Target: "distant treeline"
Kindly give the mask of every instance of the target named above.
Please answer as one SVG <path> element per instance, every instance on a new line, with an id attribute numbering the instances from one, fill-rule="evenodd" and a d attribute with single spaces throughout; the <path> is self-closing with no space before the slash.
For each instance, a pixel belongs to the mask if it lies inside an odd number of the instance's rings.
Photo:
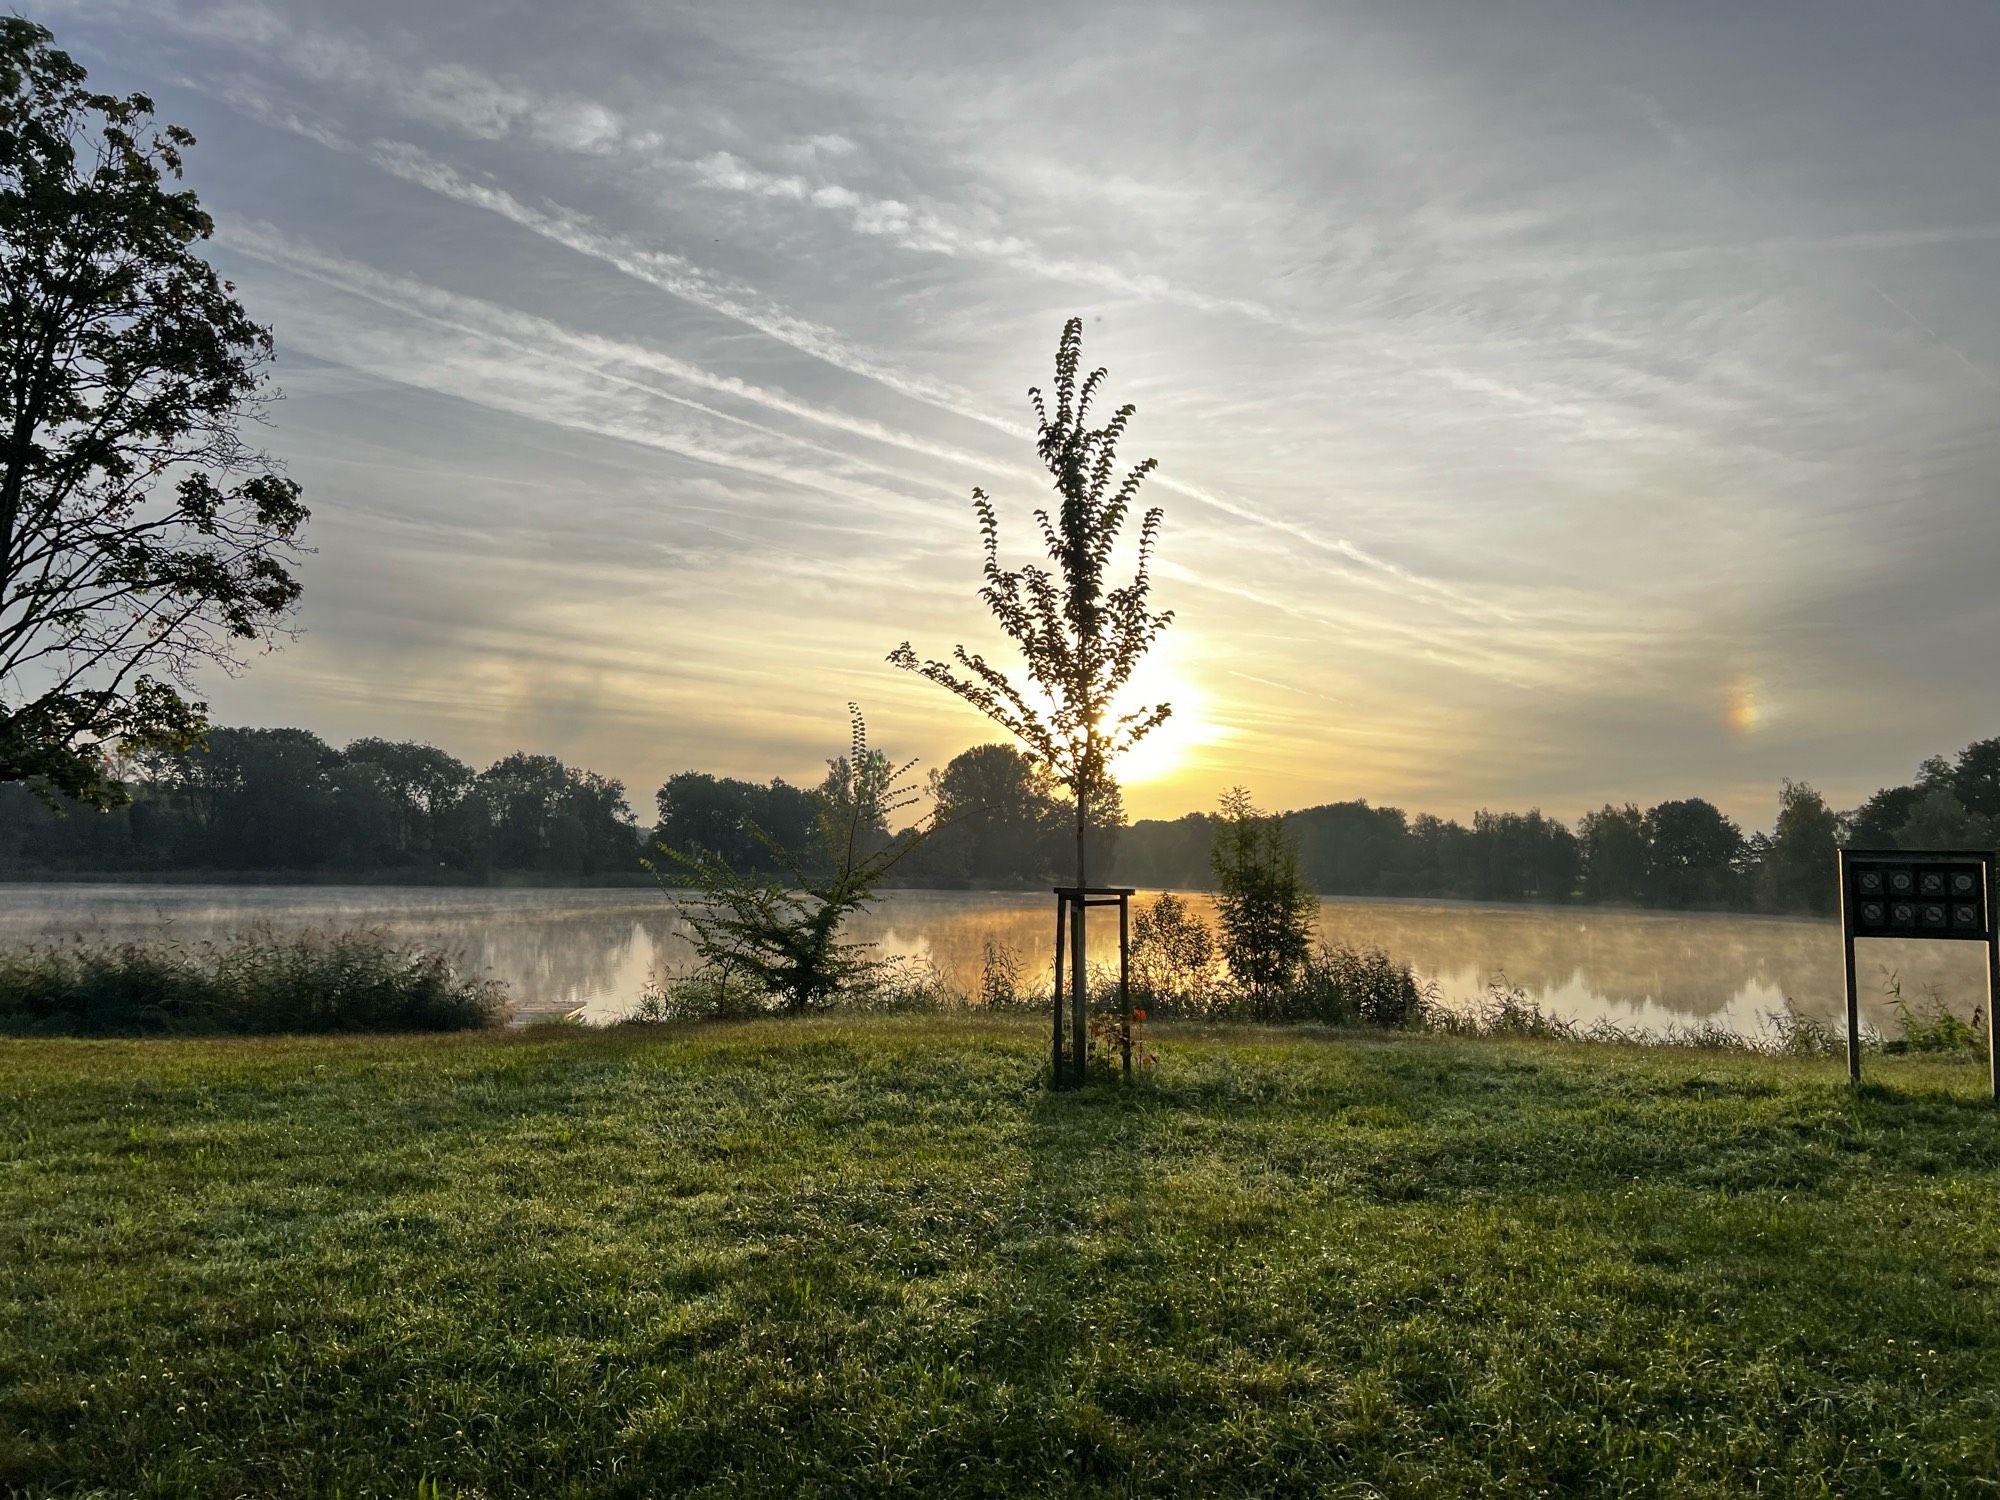
<path id="1" fill-rule="evenodd" d="M 1952 762 L 1936 756 L 1921 764 L 1915 781 L 1875 792 L 1860 808 L 1838 814 L 1805 782 L 1781 783 L 1772 832 L 1748 834 L 1704 798 L 1669 800 L 1642 811 L 1636 804 L 1607 805 L 1567 825 L 1536 810 L 1524 813 L 1479 811 L 1469 825 L 1353 800 L 1284 813 L 1308 880 L 1323 894 L 1638 904 L 1679 909 L 1709 908 L 1790 913 L 1830 913 L 1835 907 L 1834 850 L 1841 842 L 1868 847 L 1993 849 L 2000 840 L 2000 738 L 1969 744 Z M 1200 888 L 1209 886 L 1208 854 L 1218 819 L 1197 812 L 1172 821 L 1144 820 L 1120 831 L 1113 874 L 1124 884 Z"/>
<path id="2" fill-rule="evenodd" d="M 640 839 L 621 783 L 543 755 L 513 754 L 478 772 L 432 745 L 364 738 L 338 750 L 306 730 L 226 728 L 209 731 L 207 751 L 147 752 L 128 770 L 129 805 L 104 814 L 77 807 L 52 812 L 19 784 L 0 785 L 0 870 L 13 874 L 214 872 L 319 875 L 451 875 L 480 879 L 500 871 L 583 878 L 635 871 Z"/>
<path id="3" fill-rule="evenodd" d="M 816 789 L 682 771 L 659 787 L 650 827 L 634 818 L 623 783 L 544 755 L 511 754 L 479 772 L 431 745 L 363 738 L 337 749 L 303 729 L 211 730 L 208 750 L 141 756 L 128 770 L 131 804 L 110 813 L 48 810 L 20 785 L 0 785 L 0 876 L 270 874 L 319 878 L 641 880 L 638 861 L 657 842 L 781 878 L 785 851 L 810 847 Z M 1478 812 L 1468 824 L 1352 800 L 1285 813 L 1308 879 L 1323 894 L 1615 903 L 1791 912 L 1831 911 L 1833 847 L 1842 840 L 1874 846 L 1993 848 L 2000 825 L 2000 738 L 1922 763 L 1913 782 L 1879 791 L 1858 809 L 1839 814 L 1802 781 L 1780 786 L 1773 832 L 1748 834 L 1703 798 L 1606 806 L 1569 824 L 1539 812 Z M 902 885 L 946 887 L 1044 886 L 1065 877 L 1074 859 L 1074 805 L 1016 750 L 994 743 L 965 751 L 929 777 L 944 827 L 898 869 Z M 1092 831 L 1092 867 L 1110 881 L 1148 887 L 1207 888 L 1214 814 L 1126 824 L 1114 791 Z"/>

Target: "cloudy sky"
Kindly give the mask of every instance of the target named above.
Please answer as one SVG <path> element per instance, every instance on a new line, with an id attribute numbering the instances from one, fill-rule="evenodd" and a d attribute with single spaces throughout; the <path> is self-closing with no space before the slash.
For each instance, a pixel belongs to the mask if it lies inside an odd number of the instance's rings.
<path id="1" fill-rule="evenodd" d="M 144 89 L 199 136 L 189 179 L 220 220 L 214 255 L 277 338 L 283 399 L 268 434 L 315 508 L 302 639 L 238 679 L 203 683 L 220 720 L 430 739 L 474 762 L 529 746 L 623 777 L 640 809 L 674 769 L 810 777 L 859 699 L 881 744 L 933 764 L 988 735 L 968 709 L 882 661 L 893 645 L 987 644 L 968 491 L 984 484 L 1022 548 L 1038 483 L 1024 389 L 1045 376 L 1063 318 L 1086 318 L 1086 354 L 1139 409 L 1127 453 L 1161 460 L 1152 495 L 1168 511 L 1158 594 L 1179 615 L 1152 672 L 1178 716 L 1127 768 L 1132 812 L 1173 815 L 1240 781 L 1272 806 L 1361 797 L 1443 812 L 1707 794 L 1750 824 L 1768 824 L 1780 775 L 1809 778 L 1842 805 L 2000 723 L 2000 9 L 1991 1 L 1403 0 L 1365 5 L 802 4 L 467 0 L 67 0 L 27 7 L 108 87 Z"/>

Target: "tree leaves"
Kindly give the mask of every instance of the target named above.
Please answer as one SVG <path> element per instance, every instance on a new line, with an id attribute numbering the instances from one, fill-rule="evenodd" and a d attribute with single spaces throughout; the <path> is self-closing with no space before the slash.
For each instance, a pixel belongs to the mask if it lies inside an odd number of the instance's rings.
<path id="1" fill-rule="evenodd" d="M 1135 408 L 1122 405 L 1104 427 L 1089 427 L 1089 411 L 1107 371 L 1096 368 L 1077 386 L 1082 347 L 1082 320 L 1074 317 L 1065 324 L 1057 349 L 1053 416 L 1040 387 L 1028 392 L 1038 423 L 1037 451 L 1053 480 L 1059 504 L 1033 512 L 1048 566 L 1002 567 L 997 510 L 982 488 L 972 493 L 983 553 L 981 599 L 1022 657 L 1028 682 L 1019 685 L 983 655 L 955 646 L 950 661 L 920 660 L 906 641 L 890 654 L 889 661 L 941 685 L 1008 730 L 1084 804 L 1108 784 L 1108 763 L 1166 720 L 1172 708 L 1163 702 L 1112 716 L 1112 705 L 1173 613 L 1150 609 L 1150 565 L 1164 513 L 1156 507 L 1145 512 L 1137 535 L 1135 572 L 1128 582 L 1107 592 L 1104 579 L 1142 482 L 1156 465 L 1150 457 L 1131 468 L 1113 489 L 1117 448 Z"/>
<path id="2" fill-rule="evenodd" d="M 242 440 L 241 426 L 261 412 L 272 339 L 234 299 L 233 290 L 192 248 L 213 226 L 192 192 L 176 187 L 192 135 L 178 127 L 153 128 L 150 98 L 89 93 L 83 68 L 53 46 L 47 30 L 16 17 L 0 18 L 0 774 L 76 800 L 112 806 L 125 794 L 108 769 L 111 748 L 197 743 L 204 725 L 203 707 L 181 696 L 199 665 L 240 668 L 239 643 L 274 639 L 297 600 L 298 537 L 308 516 L 298 486 Z"/>

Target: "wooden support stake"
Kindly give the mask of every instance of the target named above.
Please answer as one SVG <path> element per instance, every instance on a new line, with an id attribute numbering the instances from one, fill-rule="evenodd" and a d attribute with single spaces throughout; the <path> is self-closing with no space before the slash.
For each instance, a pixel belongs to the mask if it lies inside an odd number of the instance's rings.
<path id="1" fill-rule="evenodd" d="M 1060 1089 L 1065 1086 L 1063 1021 L 1064 963 L 1067 910 L 1065 900 L 1059 894 L 1057 910 L 1054 981 L 1052 990 L 1053 1014 L 1051 1089 Z"/>
<path id="2" fill-rule="evenodd" d="M 1132 1037 L 1133 1015 L 1129 985 L 1129 898 L 1121 895 L 1118 900 L 1119 916 L 1119 1000 L 1122 1016 L 1122 1075 L 1129 1082 L 1132 1070 Z"/>
<path id="3" fill-rule="evenodd" d="M 1987 919 L 1987 976 L 1985 1022 L 1988 1039 L 1989 1086 L 1993 1101 L 2000 1105 L 2000 1039 L 1996 1039 L 1994 1008 L 1996 997 L 2000 997 L 2000 890 L 1996 890 L 1996 857 L 1989 852 L 1985 861 L 1986 907 Z"/>
<path id="4" fill-rule="evenodd" d="M 1844 960 L 1848 1071 L 1851 1085 L 1858 1085 L 1861 1078 L 1861 1041 L 1859 1029 L 1858 994 L 1856 972 L 1855 940 L 1850 917 L 1850 898 L 1848 887 L 1847 850 L 1837 849 L 1837 874 L 1839 882 L 1839 904 Z"/>
<path id="5" fill-rule="evenodd" d="M 1087 1058 L 1087 1020 L 1088 998 L 1086 900 L 1083 891 L 1079 890 L 1071 908 L 1074 927 L 1072 935 L 1070 996 L 1072 1031 L 1071 1077 L 1073 1086 L 1080 1087 L 1086 1082 Z"/>

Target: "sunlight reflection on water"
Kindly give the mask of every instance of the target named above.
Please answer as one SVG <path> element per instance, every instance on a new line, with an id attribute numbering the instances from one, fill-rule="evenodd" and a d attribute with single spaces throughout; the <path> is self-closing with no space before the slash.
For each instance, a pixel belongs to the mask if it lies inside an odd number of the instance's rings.
<path id="1" fill-rule="evenodd" d="M 1437 983 L 1449 1002 L 1474 1000 L 1492 975 L 1503 974 L 1556 1014 L 1655 1027 L 1709 1020 L 1751 1031 L 1789 998 L 1801 1010 L 1833 1019 L 1842 1008 L 1838 929 L 1826 922 L 1732 916 L 1429 902 L 1330 900 L 1321 905 L 1321 932 L 1328 940 L 1383 948 Z M 593 1019 L 613 1018 L 630 1008 L 656 967 L 687 963 L 681 923 L 663 897 L 645 890 L 0 885 L 0 943 L 10 944 L 82 934 L 114 939 L 171 932 L 186 940 L 208 939 L 263 922 L 277 929 L 366 927 L 444 947 L 509 983 L 522 1015 L 581 1008 Z M 891 892 L 852 931 L 887 953 L 929 957 L 961 988 L 976 990 L 983 946 L 991 940 L 1014 948 L 1029 975 L 1050 962 L 1054 917 L 1051 897 L 1031 893 Z M 1963 1015 L 1983 998 L 1983 947 L 1884 941 L 1862 946 L 1865 1014 L 1880 1027 L 1889 1017 L 1881 992 L 1886 973 L 1899 970 L 1910 997 L 1935 984 Z M 1115 959 L 1115 922 L 1106 921 L 1092 933 L 1093 958 Z M 1212 915 L 1210 898 L 1194 894 L 1190 904 Z"/>

